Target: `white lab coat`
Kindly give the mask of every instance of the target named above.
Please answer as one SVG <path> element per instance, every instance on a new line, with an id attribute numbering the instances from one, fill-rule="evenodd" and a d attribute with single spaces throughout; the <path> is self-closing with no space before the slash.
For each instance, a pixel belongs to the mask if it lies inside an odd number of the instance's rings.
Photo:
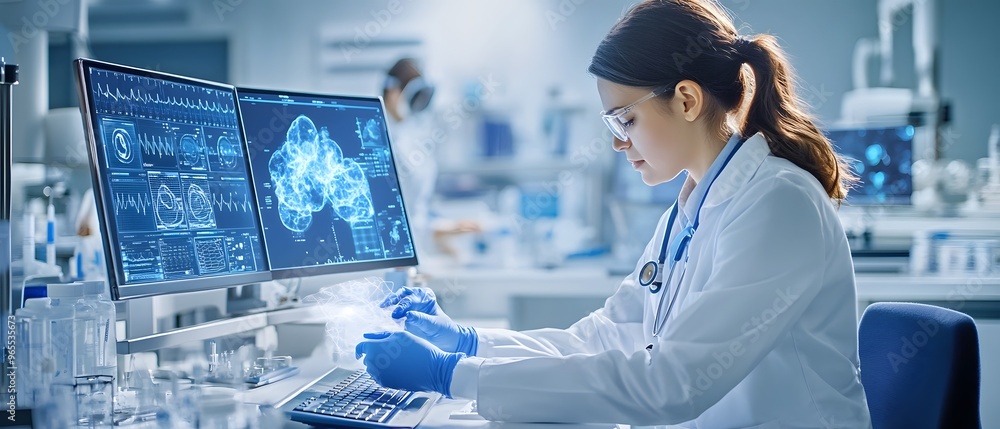
<path id="1" fill-rule="evenodd" d="M 478 358 L 462 359 L 451 388 L 478 385 L 478 410 L 486 419 L 527 422 L 595 422 L 709 428 L 871 427 L 870 418 L 858 371 L 856 290 L 850 250 L 835 207 L 816 179 L 787 160 L 771 155 L 764 137 L 758 134 L 747 140 L 719 176 L 705 200 L 700 227 L 690 244 L 688 267 L 677 291 L 677 301 L 659 338 L 652 337 L 652 318 L 659 297 L 638 284 L 636 274 L 643 263 L 657 258 L 666 223 L 665 213 L 637 266 L 602 307 L 565 330 L 545 329 L 522 332 L 481 328 Z M 693 220 L 696 206 L 680 204 L 685 215 Z M 695 185 L 689 180 L 680 194 L 682 203 Z M 679 221 L 672 234 L 683 229 Z"/>

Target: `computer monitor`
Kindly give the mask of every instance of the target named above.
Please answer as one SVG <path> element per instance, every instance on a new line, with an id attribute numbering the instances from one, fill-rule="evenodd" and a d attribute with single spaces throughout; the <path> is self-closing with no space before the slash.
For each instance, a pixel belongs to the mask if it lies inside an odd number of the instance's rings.
<path id="1" fill-rule="evenodd" d="M 847 203 L 855 205 L 910 205 L 913 187 L 911 170 L 914 132 L 914 126 L 907 126 L 868 128 L 848 128 L 827 130 L 826 134 L 833 144 L 837 152 L 848 159 L 855 174 L 860 178 L 860 182 L 848 192 Z"/>
<path id="2" fill-rule="evenodd" d="M 236 88 L 250 155 L 250 161 L 270 267 L 274 279 L 416 265 L 417 260 L 386 125 L 384 106 L 380 98 L 321 95 L 245 88 Z"/>
<path id="3" fill-rule="evenodd" d="M 92 171 L 95 200 L 101 225 L 112 295 L 119 299 L 219 288 L 270 280 L 259 217 L 254 201 L 247 150 L 241 129 L 234 87 L 226 85 L 84 59 L 74 61 Z"/>

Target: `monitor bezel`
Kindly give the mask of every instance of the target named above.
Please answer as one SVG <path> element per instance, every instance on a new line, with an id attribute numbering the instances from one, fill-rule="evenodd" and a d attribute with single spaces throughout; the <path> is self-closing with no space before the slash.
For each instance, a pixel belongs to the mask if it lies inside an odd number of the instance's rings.
<path id="1" fill-rule="evenodd" d="M 121 263 L 117 248 L 117 237 L 112 237 L 113 220 L 105 203 L 105 191 L 101 173 L 106 168 L 101 165 L 97 148 L 96 132 L 99 128 L 97 116 L 90 113 L 95 109 L 89 71 L 93 68 L 186 84 L 195 85 L 223 91 L 229 91 L 233 94 L 239 132 L 244 141 L 242 145 L 251 195 L 256 199 L 250 167 L 248 148 L 239 113 L 239 108 L 234 86 L 226 84 L 83 58 L 73 60 L 84 130 L 96 205 L 101 232 L 110 289 L 113 299 L 122 300 L 225 288 L 268 281 L 272 279 L 268 263 L 267 250 L 263 240 L 263 227 L 258 217 L 257 231 L 261 239 L 261 249 L 265 266 L 263 270 L 257 272 L 219 275 L 182 279 L 126 284 L 119 268 Z"/>
<path id="2" fill-rule="evenodd" d="M 277 268 L 271 267 L 271 274 L 274 279 L 292 278 L 365 271 L 379 269 L 418 266 L 418 259 L 416 247 L 410 221 L 411 216 L 406 207 L 405 197 L 401 191 L 400 178 L 396 162 L 396 154 L 388 128 L 387 120 L 383 120 L 383 130 L 386 136 L 389 149 L 393 172 L 400 187 L 400 198 L 405 218 L 406 226 L 410 236 L 413 253 L 413 257 L 324 265 L 313 265 L 285 268 Z M 348 101 L 378 101 L 384 119 L 386 112 L 384 101 L 381 96 L 343 95 L 244 87 L 235 87 L 237 104 L 242 104 L 242 94 L 261 94 L 275 96 L 285 95 L 291 97 L 310 97 L 322 99 L 336 99 Z M 263 215 L 259 204 L 257 204 L 259 218 L 261 219 L 262 241 L 267 249 L 267 234 L 263 230 Z M 248 148 L 253 143 L 247 138 L 246 131 L 241 120 L 241 126 L 244 140 Z M 252 182 L 257 179 L 252 170 L 253 164 L 248 157 L 250 165 Z"/>
<path id="3" fill-rule="evenodd" d="M 910 123 L 893 121 L 885 122 L 861 123 L 846 123 L 821 129 L 822 134 L 830 143 L 835 153 L 839 156 L 844 156 L 837 149 L 836 142 L 831 139 L 829 133 L 834 132 L 846 132 L 862 130 L 876 130 L 897 129 L 907 127 L 913 127 L 916 131 L 919 127 Z M 851 207 L 907 207 L 912 206 L 913 194 L 915 192 L 913 175 L 911 171 L 910 178 L 910 194 L 905 198 L 905 202 L 899 201 L 899 196 L 888 202 L 880 202 L 867 195 L 863 197 L 851 197 L 852 189 L 848 189 L 847 197 L 844 201 L 845 205 Z M 911 168 L 914 161 L 913 140 L 911 140 L 911 159 L 910 157 Z"/>

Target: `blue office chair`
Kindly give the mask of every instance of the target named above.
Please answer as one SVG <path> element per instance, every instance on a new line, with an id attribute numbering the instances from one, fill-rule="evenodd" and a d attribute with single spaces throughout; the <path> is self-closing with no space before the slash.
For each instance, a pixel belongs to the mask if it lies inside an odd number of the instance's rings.
<path id="1" fill-rule="evenodd" d="M 980 362 L 977 330 L 972 318 L 963 313 L 935 306 L 911 303 L 885 303 L 874 303 L 864 311 L 859 330 L 859 347 L 862 381 L 866 394 L 874 429 L 899 428 L 981 428 L 979 408 L 980 404 Z"/>

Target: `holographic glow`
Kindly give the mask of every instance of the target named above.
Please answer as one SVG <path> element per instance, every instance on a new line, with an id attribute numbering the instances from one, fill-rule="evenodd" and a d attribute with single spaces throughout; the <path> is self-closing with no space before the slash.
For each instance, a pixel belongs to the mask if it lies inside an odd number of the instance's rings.
<path id="1" fill-rule="evenodd" d="M 370 220 L 375 216 L 370 187 L 360 165 L 352 159 L 345 158 L 339 145 L 331 139 L 328 129 L 324 127 L 318 130 L 312 120 L 304 115 L 299 115 L 287 130 L 285 143 L 271 156 L 268 166 L 278 203 L 279 216 L 284 226 L 294 232 L 305 232 L 312 224 L 312 213 L 321 211 L 328 203 L 337 215 L 352 224 Z"/>
<path id="2" fill-rule="evenodd" d="M 391 285 L 382 279 L 373 276 L 325 287 L 316 293 L 303 298 L 304 302 L 316 304 L 326 319 L 326 327 L 327 345 L 335 364 L 341 367 L 352 369 L 362 368 L 361 363 L 355 359 L 355 348 L 363 339 L 363 333 L 386 331 L 403 331 L 403 321 L 391 319 L 391 307 L 379 308 L 379 304 L 392 292 Z"/>

